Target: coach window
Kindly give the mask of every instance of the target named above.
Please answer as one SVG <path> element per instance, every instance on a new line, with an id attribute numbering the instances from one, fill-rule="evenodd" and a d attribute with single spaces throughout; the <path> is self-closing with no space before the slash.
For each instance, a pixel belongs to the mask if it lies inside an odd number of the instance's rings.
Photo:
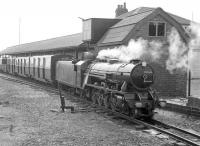
<path id="1" fill-rule="evenodd" d="M 47 59 L 43 58 L 43 77 L 45 80 L 45 70 L 46 60 Z"/>
<path id="2" fill-rule="evenodd" d="M 165 36 L 165 23 L 159 22 L 149 22 L 149 36 Z"/>
<path id="3" fill-rule="evenodd" d="M 20 73 L 20 59 L 18 59 L 18 64 L 17 62 L 18 66 L 18 73 Z"/>
<path id="4" fill-rule="evenodd" d="M 40 58 L 38 58 L 38 78 L 40 78 Z"/>
<path id="5" fill-rule="evenodd" d="M 15 59 L 13 59 L 13 72 L 15 72 Z"/>
<path id="6" fill-rule="evenodd" d="M 18 58 L 16 63 L 17 67 L 17 71 L 19 74 L 19 60 Z"/>
<path id="7" fill-rule="evenodd" d="M 19 74 L 19 58 L 17 61 L 17 71 Z"/>
<path id="8" fill-rule="evenodd" d="M 35 67 L 36 59 L 34 57 L 33 62 L 33 76 L 35 76 Z"/>
<path id="9" fill-rule="evenodd" d="M 28 64 L 29 72 L 28 72 L 30 76 L 30 70 L 31 60 L 29 56 Z"/>
<path id="10" fill-rule="evenodd" d="M 24 76 L 26 72 L 26 59 L 24 59 Z"/>
<path id="11" fill-rule="evenodd" d="M 23 60 L 21 58 L 21 73 L 22 75 L 22 70 L 23 64 Z"/>
<path id="12" fill-rule="evenodd" d="M 19 73 L 19 60 L 18 58 L 16 62 L 17 66 L 17 73 Z"/>

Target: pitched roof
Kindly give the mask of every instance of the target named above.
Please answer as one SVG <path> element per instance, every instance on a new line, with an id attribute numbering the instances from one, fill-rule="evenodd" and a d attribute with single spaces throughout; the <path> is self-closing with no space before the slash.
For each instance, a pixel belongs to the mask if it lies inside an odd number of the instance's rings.
<path id="1" fill-rule="evenodd" d="M 123 14 L 115 18 L 118 19 L 123 19 L 129 16 L 131 16 L 140 14 L 150 11 L 152 11 L 156 8 L 144 7 L 141 7 L 137 8 L 133 10 Z"/>
<path id="2" fill-rule="evenodd" d="M 108 29 L 108 30 L 100 40 L 98 43 L 98 46 L 104 45 L 110 43 L 115 43 L 119 44 L 123 42 L 123 41 L 129 33 L 134 27 L 139 22 L 157 10 L 159 8 L 151 8 L 145 7 L 141 7 L 134 10 L 123 14 L 117 17 L 116 19 L 123 19 L 117 23 Z M 191 21 L 173 14 L 167 13 L 170 16 L 180 24 L 183 25 L 189 25 Z"/>
<path id="3" fill-rule="evenodd" d="M 106 43 L 115 42 L 119 42 L 123 40 L 133 28 L 135 26 L 133 23 L 132 25 L 128 25 L 123 27 L 116 27 L 112 28 L 112 27 L 108 30 L 98 43 L 104 44 Z"/>
<path id="4" fill-rule="evenodd" d="M 155 10 L 157 8 L 144 7 L 140 7 L 138 8 L 137 8 L 131 11 L 121 15 L 116 18 L 117 19 L 123 19 L 127 17 L 134 16 L 142 14 L 146 12 L 151 12 Z M 172 14 L 168 12 L 167 12 L 170 16 L 174 18 L 175 20 L 181 24 L 185 24 L 189 25 L 191 21 L 191 20 L 186 19 L 176 15 Z"/>
<path id="5" fill-rule="evenodd" d="M 146 17 L 152 13 L 152 11 L 148 11 L 138 14 L 130 15 L 124 18 L 116 24 L 113 26 L 112 27 L 112 28 L 117 27 L 119 27 L 129 25 L 138 23 L 138 22 Z"/>
<path id="6" fill-rule="evenodd" d="M 166 12 L 178 22 L 182 25 L 190 25 L 191 21 L 191 20 L 186 19 L 173 14 Z"/>
<path id="7" fill-rule="evenodd" d="M 76 47 L 82 44 L 82 33 L 79 33 L 75 34 L 59 37 L 49 39 L 35 42 L 18 45 L 6 48 L 6 49 L 0 52 L 0 54 L 10 54 L 25 53 L 47 51 L 59 49 L 64 48 L 62 49 L 67 48 L 65 49 L 69 48 Z"/>

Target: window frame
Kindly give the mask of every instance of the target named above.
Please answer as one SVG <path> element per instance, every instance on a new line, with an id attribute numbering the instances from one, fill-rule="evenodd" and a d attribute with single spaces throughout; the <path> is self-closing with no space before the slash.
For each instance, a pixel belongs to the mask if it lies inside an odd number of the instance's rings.
<path id="1" fill-rule="evenodd" d="M 160 21 L 149 21 L 148 24 L 148 37 L 165 37 L 166 35 L 166 22 Z M 150 36 L 149 33 L 149 27 L 150 23 L 154 23 L 156 26 L 156 35 L 154 36 Z M 158 36 L 158 24 L 160 23 L 164 23 L 164 35 L 162 36 Z"/>
<path id="2" fill-rule="evenodd" d="M 26 73 L 26 58 L 24 58 L 24 76 Z"/>
<path id="3" fill-rule="evenodd" d="M 40 61 L 41 61 L 40 57 L 36 58 L 38 59 L 37 62 L 38 60 L 37 68 L 38 74 L 38 78 L 40 78 L 40 63 L 41 65 Z"/>
<path id="4" fill-rule="evenodd" d="M 23 74 L 23 59 L 21 57 L 20 64 L 21 65 L 20 68 L 21 74 Z"/>
<path id="5" fill-rule="evenodd" d="M 45 73 L 46 63 L 46 59 L 47 58 L 43 57 L 43 67 L 42 65 L 43 71 L 43 79 L 45 79 Z"/>
<path id="6" fill-rule="evenodd" d="M 35 72 L 36 60 L 36 58 L 33 58 L 33 75 L 34 77 L 36 73 Z"/>

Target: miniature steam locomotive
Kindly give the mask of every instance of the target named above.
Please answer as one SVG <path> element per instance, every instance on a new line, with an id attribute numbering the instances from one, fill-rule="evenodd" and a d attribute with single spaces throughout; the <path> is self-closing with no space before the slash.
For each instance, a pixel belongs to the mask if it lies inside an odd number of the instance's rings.
<path id="1" fill-rule="evenodd" d="M 156 106 L 162 106 L 166 103 L 159 101 L 159 100 L 155 93 L 150 87 L 154 82 L 154 72 L 151 66 L 146 63 L 139 60 L 134 60 L 129 63 L 122 63 L 115 59 L 111 59 L 106 61 L 98 60 L 93 60 L 91 53 L 85 53 L 84 59 L 76 62 L 68 61 L 58 61 L 56 67 L 56 81 L 62 84 L 70 86 L 76 89 L 83 97 L 88 98 L 92 100 L 93 104 L 97 104 L 101 106 L 105 106 L 107 108 L 111 108 L 112 110 L 121 112 L 127 114 L 136 118 L 143 117 L 151 118 L 154 114 L 154 110 Z"/>
<path id="2" fill-rule="evenodd" d="M 102 60 L 98 60 L 94 59 L 94 54 L 87 52 L 85 52 L 82 60 L 73 60 L 67 59 L 63 56 L 55 55 L 25 57 L 17 57 L 8 57 L 5 62 L 5 58 L 1 59 L 1 63 L 0 68 L 2 71 L 21 76 L 35 79 L 40 81 L 49 83 L 57 85 L 58 84 L 64 86 L 69 89 L 73 89 L 74 92 L 79 93 L 83 97 L 92 100 L 93 104 L 97 104 L 101 106 L 105 106 L 106 108 L 110 108 L 114 111 L 123 112 L 121 113 L 127 114 L 135 118 L 145 117 L 150 119 L 154 114 L 154 109 L 158 106 L 163 106 L 165 103 L 159 100 L 155 93 L 151 88 L 151 86 L 154 82 L 155 77 L 154 72 L 151 66 L 145 62 L 138 60 L 133 60 L 129 63 L 124 63 L 119 61 L 115 59 Z"/>

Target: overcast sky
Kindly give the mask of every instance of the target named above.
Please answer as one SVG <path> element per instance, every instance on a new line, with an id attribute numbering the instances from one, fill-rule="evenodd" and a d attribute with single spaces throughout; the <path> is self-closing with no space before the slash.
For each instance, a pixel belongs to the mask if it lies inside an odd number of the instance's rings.
<path id="1" fill-rule="evenodd" d="M 20 26 L 21 30 L 20 36 L 21 43 L 25 43 L 42 40 L 50 38 L 72 34 L 77 33 L 82 31 L 82 21 L 77 17 L 88 18 L 115 18 L 115 10 L 118 4 L 122 4 L 125 2 L 127 3 L 127 7 L 129 11 L 141 6 L 148 7 L 160 7 L 166 11 L 177 15 L 191 20 L 193 15 L 193 20 L 199 22 L 200 22 L 200 7 L 199 0 L 192 0 L 188 1 L 180 0 L 0 0 L 0 51 L 7 47 L 19 44 L 19 20 L 21 20 Z"/>

